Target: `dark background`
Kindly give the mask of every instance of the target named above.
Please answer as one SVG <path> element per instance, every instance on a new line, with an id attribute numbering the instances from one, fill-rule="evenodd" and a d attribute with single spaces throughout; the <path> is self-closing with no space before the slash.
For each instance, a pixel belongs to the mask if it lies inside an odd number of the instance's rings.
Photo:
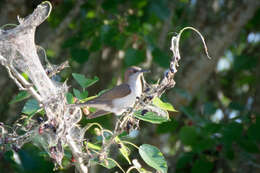
<path id="1" fill-rule="evenodd" d="M 157 81 L 169 65 L 169 61 L 171 57 L 170 46 L 171 37 L 186 26 L 192 26 L 198 29 L 204 36 L 208 46 L 209 54 L 213 57 L 210 61 L 205 55 L 201 41 L 197 35 L 189 31 L 185 32 L 180 43 L 182 57 L 176 79 L 176 86 L 163 95 L 163 99 L 172 103 L 179 113 L 171 113 L 172 121 L 158 125 L 141 122 L 140 134 L 133 142 L 139 145 L 146 143 L 157 146 L 163 153 L 167 160 L 170 173 L 210 173 L 260 173 L 260 167 L 260 116 L 260 0 L 213 0 L 209 1 L 197 0 L 73 0 L 52 0 L 53 10 L 50 17 L 38 29 L 36 35 L 36 43 L 44 47 L 51 63 L 58 64 L 68 59 L 72 68 L 64 70 L 60 75 L 62 81 L 69 78 L 68 84 L 74 87 L 79 87 L 71 77 L 71 72 L 84 74 L 88 77 L 98 76 L 100 79 L 98 83 L 88 89 L 91 96 L 103 89 L 109 88 L 121 82 L 124 70 L 129 66 L 136 65 L 151 70 L 151 74 L 146 75 L 146 81 L 153 82 Z M 10 152 L 0 154 L 0 172 L 52 172 L 53 165 L 40 149 L 28 143 L 18 152 L 22 164 L 15 163 Z M 0 120 L 10 125 L 21 116 L 21 112 L 24 102 L 13 104 L 9 104 L 13 97 L 19 92 L 13 81 L 9 78 L 5 69 L 0 67 Z M 9 23 L 17 23 L 17 15 L 24 17 L 32 12 L 41 0 L 0 0 L 0 26 Z M 112 129 L 116 118 L 110 114 L 92 121 L 98 121 L 108 128 Z M 97 166 L 90 169 L 90 172 L 115 172 L 116 169 L 108 170 Z M 128 165 L 119 155 L 117 159 L 126 170 Z M 74 168 L 70 167 L 57 172 L 74 172 Z M 138 157 L 138 152 L 133 149 L 132 158 Z"/>

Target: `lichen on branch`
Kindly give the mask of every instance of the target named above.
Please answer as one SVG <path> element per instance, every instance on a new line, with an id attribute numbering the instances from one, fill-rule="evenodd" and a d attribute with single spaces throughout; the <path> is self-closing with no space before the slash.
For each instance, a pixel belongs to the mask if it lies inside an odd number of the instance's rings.
<path id="1" fill-rule="evenodd" d="M 163 104 L 158 100 L 165 91 L 175 86 L 174 76 L 177 72 L 178 63 L 180 59 L 179 48 L 180 37 L 183 31 L 187 29 L 191 29 L 197 32 L 202 39 L 207 54 L 207 48 L 204 40 L 202 36 L 196 29 L 189 27 L 185 28 L 176 36 L 172 37 L 171 49 L 173 56 L 169 64 L 169 68 L 164 74 L 162 79 L 156 84 L 148 84 L 144 79 L 144 88 L 141 97 L 136 99 L 134 106 L 123 113 L 117 121 L 113 131 L 104 128 L 98 124 L 88 124 L 84 127 L 80 127 L 79 123 L 82 117 L 82 110 L 77 107 L 70 107 L 66 98 L 66 94 L 69 88 L 66 83 L 59 83 L 51 78 L 69 65 L 65 62 L 58 66 L 55 66 L 47 62 L 48 66 L 44 68 L 40 61 L 41 56 L 46 59 L 44 49 L 36 45 L 34 41 L 36 27 L 38 27 L 49 15 L 52 9 L 50 2 L 44 2 L 35 9 L 33 13 L 24 19 L 18 18 L 20 24 L 9 30 L 0 29 L 0 62 L 7 70 L 10 78 L 14 80 L 19 89 L 27 91 L 33 98 L 37 100 L 38 106 L 33 99 L 29 104 L 35 104 L 38 108 L 37 112 L 43 111 L 45 116 L 44 119 L 36 120 L 32 118 L 25 118 L 23 116 L 15 123 L 14 127 L 10 127 L 1 123 L 0 126 L 0 146 L 4 146 L 5 150 L 11 149 L 15 151 L 22 147 L 26 143 L 31 142 L 44 149 L 59 167 L 62 167 L 62 161 L 64 157 L 64 150 L 68 148 L 72 156 L 78 171 L 84 173 L 88 172 L 88 168 L 94 162 L 106 166 L 110 163 L 113 163 L 123 170 L 117 162 L 109 157 L 109 150 L 112 144 L 117 144 L 122 147 L 120 151 L 124 156 L 131 163 L 128 157 L 128 150 L 124 143 L 118 136 L 124 131 L 129 132 L 134 129 L 139 128 L 139 123 L 140 119 L 134 114 L 146 115 L 148 111 L 155 114 L 149 114 L 150 117 L 155 116 L 169 119 L 167 110 L 175 110 L 165 103 L 164 109 L 155 105 L 155 98 L 158 104 Z M 102 137 L 102 143 L 101 147 L 92 145 L 84 137 L 91 125 L 98 126 L 97 135 Z M 129 169 L 140 169 L 139 166 L 133 166 Z M 22 73 L 27 74 L 29 79 L 25 79 Z M 161 123 L 165 119 L 160 119 Z M 43 50 L 43 54 L 39 53 Z M 138 147 L 133 144 L 137 149 Z"/>

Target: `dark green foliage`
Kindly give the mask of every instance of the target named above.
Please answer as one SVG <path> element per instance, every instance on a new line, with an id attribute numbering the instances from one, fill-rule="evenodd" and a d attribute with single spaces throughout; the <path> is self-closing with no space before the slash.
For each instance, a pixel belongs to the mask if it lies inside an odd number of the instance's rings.
<path id="1" fill-rule="evenodd" d="M 156 106 L 165 110 L 170 110 L 166 117 L 159 117 L 154 113 L 149 111 L 142 114 L 143 109 L 135 113 L 140 122 L 139 135 L 132 142 L 140 146 L 141 158 L 137 150 L 123 144 L 132 151 L 129 156 L 125 148 L 119 150 L 111 149 L 110 155 L 125 169 L 129 168 L 128 159 L 137 158 L 145 169 L 149 166 L 163 172 L 167 172 L 186 173 L 215 173 L 219 172 L 228 173 L 240 170 L 241 167 L 246 167 L 254 173 L 258 173 L 260 164 L 259 160 L 260 126 L 259 91 L 260 81 L 259 42 L 248 42 L 248 34 L 259 34 L 260 26 L 260 12 L 259 8 L 250 20 L 239 29 L 231 28 L 231 30 L 240 31 L 235 42 L 230 43 L 222 42 L 221 30 L 215 30 L 229 24 L 224 22 L 236 9 L 246 4 L 236 0 L 226 1 L 151 0 L 86 0 L 83 4 L 75 18 L 69 23 L 65 31 L 55 39 L 63 41 L 53 47 L 47 49 L 54 52 L 49 58 L 56 64 L 69 59 L 71 68 L 61 74 L 63 82 L 69 78 L 68 84 L 70 88 L 66 96 L 69 104 L 74 103 L 76 99 L 83 101 L 93 98 L 96 94 L 115 85 L 125 68 L 132 65 L 140 66 L 149 64 L 146 52 L 150 51 L 152 58 L 150 68 L 153 73 L 145 75 L 145 80 L 156 82 L 169 65 L 169 61 L 172 55 L 169 50 L 171 36 L 177 32 L 185 26 L 193 26 L 200 30 L 205 37 L 207 44 L 218 39 L 223 49 L 216 49 L 221 52 L 229 52 L 231 56 L 224 54 L 219 55 L 230 62 L 230 67 L 221 71 L 215 70 L 209 77 L 207 81 L 199 86 L 198 90 L 192 90 L 192 86 L 203 76 L 195 76 L 192 72 L 202 68 L 199 63 L 202 59 L 209 62 L 209 68 L 216 68 L 212 65 L 220 57 L 215 57 L 211 60 L 203 59 L 201 43 L 197 43 L 190 31 L 185 33 L 181 39 L 180 50 L 181 58 L 179 70 L 175 77 L 176 87 L 170 91 L 188 101 L 175 104 L 173 109 L 166 103 L 176 99 L 166 91 L 163 105 L 160 101 Z M 0 151 L 0 172 L 47 172 L 53 172 L 53 165 L 47 155 L 32 145 L 27 145 L 18 152 L 21 160 L 21 166 L 14 161 L 13 151 L 4 152 Z M 43 39 L 56 30 L 77 4 L 78 0 L 53 0 L 53 10 L 46 25 L 50 26 L 43 35 L 38 36 Z M 27 115 L 28 119 L 33 117 L 40 108 L 36 100 L 30 99 L 25 101 L 24 107 L 18 107 L 19 114 L 13 111 L 9 114 L 4 116 L 7 106 L 5 104 L 1 105 L 1 122 L 5 121 L 10 124 L 22 113 Z M 119 118 L 111 114 L 89 120 L 83 117 L 80 123 L 83 126 L 89 123 L 97 122 L 107 129 L 113 129 L 114 121 Z M 10 107 L 30 97 L 29 93 L 22 91 L 15 95 L 5 98 L 3 94 L 9 86 L 4 86 L 1 96 L 1 100 L 9 99 Z M 98 164 L 97 172 L 113 172 L 120 171 L 112 160 L 103 161 L 91 160 Z M 100 136 L 93 138 L 94 128 L 90 128 L 88 137 L 92 145 L 101 146 L 102 141 Z M 67 152 L 64 161 L 64 170 L 58 172 L 74 172 L 74 169 L 66 169 L 71 166 L 71 153 Z M 215 53 L 215 44 L 209 48 L 209 54 Z M 121 134 L 120 139 L 129 139 L 128 133 Z M 191 88 L 186 90 L 179 85 L 182 81 L 186 82 L 184 87 Z M 106 49 L 110 49 L 107 57 L 103 56 Z M 4 1 L 0 0 L 0 7 L 6 6 Z M 190 81 L 186 81 L 189 75 L 195 77 Z M 234 34 L 229 31 L 224 35 L 228 36 Z M 158 149 L 153 146 L 142 143 L 157 145 Z M 237 15 L 243 13 L 243 11 L 237 11 Z M 124 53 L 119 58 L 119 51 Z M 175 107 L 179 112 L 172 112 Z M 57 53 L 55 47 L 60 47 Z M 205 76 L 209 71 L 204 71 Z"/>

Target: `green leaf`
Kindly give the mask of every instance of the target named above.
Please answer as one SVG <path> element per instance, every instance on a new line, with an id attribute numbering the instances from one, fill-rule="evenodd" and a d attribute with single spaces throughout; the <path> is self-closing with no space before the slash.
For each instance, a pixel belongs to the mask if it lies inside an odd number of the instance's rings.
<path id="1" fill-rule="evenodd" d="M 136 65 L 144 61 L 145 59 L 145 53 L 142 51 L 131 48 L 130 48 L 126 50 L 125 55 L 125 64 L 128 66 Z"/>
<path id="2" fill-rule="evenodd" d="M 251 140 L 260 141 L 260 132 L 259 134 L 260 128 L 260 117 L 257 117 L 256 120 L 256 122 L 249 127 L 247 133 L 249 137 Z"/>
<path id="3" fill-rule="evenodd" d="M 159 116 L 155 113 L 153 112 L 146 112 L 143 116 L 143 110 L 138 110 L 140 111 L 136 111 L 134 114 L 134 116 L 141 120 L 156 124 L 159 124 L 163 122 L 169 121 L 169 117 L 165 117 Z"/>
<path id="4" fill-rule="evenodd" d="M 213 164 L 205 159 L 200 159 L 198 160 L 194 163 L 194 164 L 192 168 L 192 171 L 190 172 L 195 173 L 207 173 L 211 172 L 212 168 L 213 168 Z"/>
<path id="5" fill-rule="evenodd" d="M 31 115 L 37 112 L 40 108 L 38 103 L 37 100 L 33 99 L 29 99 L 25 104 L 25 105 L 22 110 L 22 113 L 26 114 Z"/>
<path id="6" fill-rule="evenodd" d="M 204 110 L 203 108 L 203 113 L 206 115 L 211 115 L 215 113 L 217 109 L 217 108 L 213 103 L 209 102 L 208 102 L 203 105 Z"/>
<path id="7" fill-rule="evenodd" d="M 164 122 L 158 125 L 157 128 L 156 132 L 160 134 L 165 133 L 170 133 L 176 130 L 180 125 L 178 121 L 174 121 L 173 119 L 169 120 L 168 122 Z"/>
<path id="8" fill-rule="evenodd" d="M 240 140 L 241 137 L 243 133 L 243 125 L 239 123 L 233 122 L 228 124 L 223 128 L 222 136 L 223 135 L 222 139 L 224 143 L 229 144 L 227 143 L 232 143 L 232 142 Z"/>
<path id="9" fill-rule="evenodd" d="M 124 143 L 119 143 L 120 147 L 119 150 L 120 152 L 128 162 L 130 165 L 131 163 L 131 162 L 129 158 L 130 153 L 130 149 L 123 144 Z"/>
<path id="10" fill-rule="evenodd" d="M 102 160 L 101 162 L 97 159 L 92 159 L 91 158 L 90 163 L 94 164 L 98 164 L 108 169 L 111 169 L 115 167 L 116 166 L 117 166 L 114 161 L 110 160 L 111 159 Z"/>
<path id="11" fill-rule="evenodd" d="M 15 97 L 15 98 L 12 99 L 10 103 L 11 104 L 13 104 L 21 101 L 26 99 L 30 97 L 30 94 L 26 91 L 22 91 L 18 93 Z"/>
<path id="12" fill-rule="evenodd" d="M 242 139 L 238 142 L 239 144 L 246 152 L 251 153 L 259 153 L 259 151 L 258 146 L 256 142 L 252 140 L 244 138 L 245 139 Z"/>
<path id="13" fill-rule="evenodd" d="M 106 160 L 105 160 L 99 163 L 100 165 L 108 169 L 111 169 L 117 166 L 114 161 L 108 159 Z"/>
<path id="14" fill-rule="evenodd" d="M 94 150 L 99 150 L 97 151 L 101 150 L 101 147 L 98 145 L 94 144 L 90 142 L 87 142 L 87 147 Z"/>
<path id="15" fill-rule="evenodd" d="M 192 108 L 188 107 L 183 107 L 185 106 L 181 107 L 181 111 L 188 117 L 191 119 L 195 119 L 194 118 L 196 115 Z"/>
<path id="16" fill-rule="evenodd" d="M 71 53 L 71 57 L 72 55 L 73 60 L 77 61 L 79 63 L 83 63 L 87 61 L 89 56 L 89 51 L 85 49 L 77 48 L 72 48 Z"/>
<path id="17" fill-rule="evenodd" d="M 73 99 L 73 95 L 69 92 L 67 93 L 66 94 L 66 98 L 68 103 L 71 104 L 74 102 Z"/>
<path id="18" fill-rule="evenodd" d="M 153 58 L 154 56 L 153 61 L 159 65 L 164 68 L 168 68 L 170 60 L 170 57 L 164 52 L 166 51 L 162 51 L 158 48 L 155 48 L 152 52 Z"/>
<path id="19" fill-rule="evenodd" d="M 191 145 L 195 144 L 195 143 L 197 140 L 198 135 L 195 128 L 193 127 L 192 127 L 185 126 L 181 128 L 180 132 L 179 136 L 180 134 L 180 139 L 183 144 L 187 145 Z"/>
<path id="20" fill-rule="evenodd" d="M 190 163 L 191 163 L 194 156 L 194 154 L 189 152 L 185 153 L 182 153 L 178 160 L 176 165 L 176 169 L 180 169 L 184 168 Z"/>
<path id="21" fill-rule="evenodd" d="M 142 158 L 145 162 L 146 163 L 150 166 L 154 168 L 158 171 L 163 173 L 167 173 L 167 169 L 168 169 L 166 160 L 165 159 L 163 155 L 158 148 L 155 147 L 151 145 L 147 144 L 144 144 L 139 147 L 139 153 Z"/>
<path id="22" fill-rule="evenodd" d="M 85 89 L 86 88 L 96 83 L 99 79 L 99 78 L 95 76 L 94 79 L 89 79 L 84 76 L 84 75 L 76 73 L 72 73 L 73 78 L 78 82 L 81 87 Z"/>
<path id="23" fill-rule="evenodd" d="M 73 93 L 79 100 L 81 96 L 81 92 L 78 90 L 74 88 L 73 89 Z"/>
<path id="24" fill-rule="evenodd" d="M 167 102 L 163 102 L 159 97 L 155 97 L 153 100 L 153 104 L 158 107 L 164 110 L 172 111 L 177 112 L 178 112 L 178 111 L 174 109 L 174 108 L 171 104 Z"/>
<path id="25" fill-rule="evenodd" d="M 129 158 L 130 153 L 130 149 L 124 145 L 121 141 L 119 137 L 117 137 L 116 136 L 115 141 L 119 146 L 120 144 L 119 150 L 120 152 L 128 162 L 130 165 L 131 163 L 131 162 Z"/>
<path id="26" fill-rule="evenodd" d="M 88 91 L 85 91 L 81 92 L 78 90 L 74 88 L 73 87 L 73 92 L 76 97 L 80 100 L 82 100 L 86 98 L 87 98 L 88 94 Z"/>

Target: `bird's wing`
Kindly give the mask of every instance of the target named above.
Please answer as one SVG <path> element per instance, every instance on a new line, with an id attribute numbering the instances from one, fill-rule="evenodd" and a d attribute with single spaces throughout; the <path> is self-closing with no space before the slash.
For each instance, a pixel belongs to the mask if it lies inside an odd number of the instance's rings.
<path id="1" fill-rule="evenodd" d="M 110 112 L 102 110 L 97 110 L 97 111 L 86 116 L 88 117 L 85 118 L 90 119 L 96 118 L 102 116 L 106 114 L 109 114 Z"/>
<path id="2" fill-rule="evenodd" d="M 116 86 L 113 88 L 107 91 L 98 97 L 92 100 L 109 100 L 118 98 L 123 97 L 129 94 L 130 94 L 131 90 L 130 91 L 130 86 L 127 84 L 123 84 Z"/>

